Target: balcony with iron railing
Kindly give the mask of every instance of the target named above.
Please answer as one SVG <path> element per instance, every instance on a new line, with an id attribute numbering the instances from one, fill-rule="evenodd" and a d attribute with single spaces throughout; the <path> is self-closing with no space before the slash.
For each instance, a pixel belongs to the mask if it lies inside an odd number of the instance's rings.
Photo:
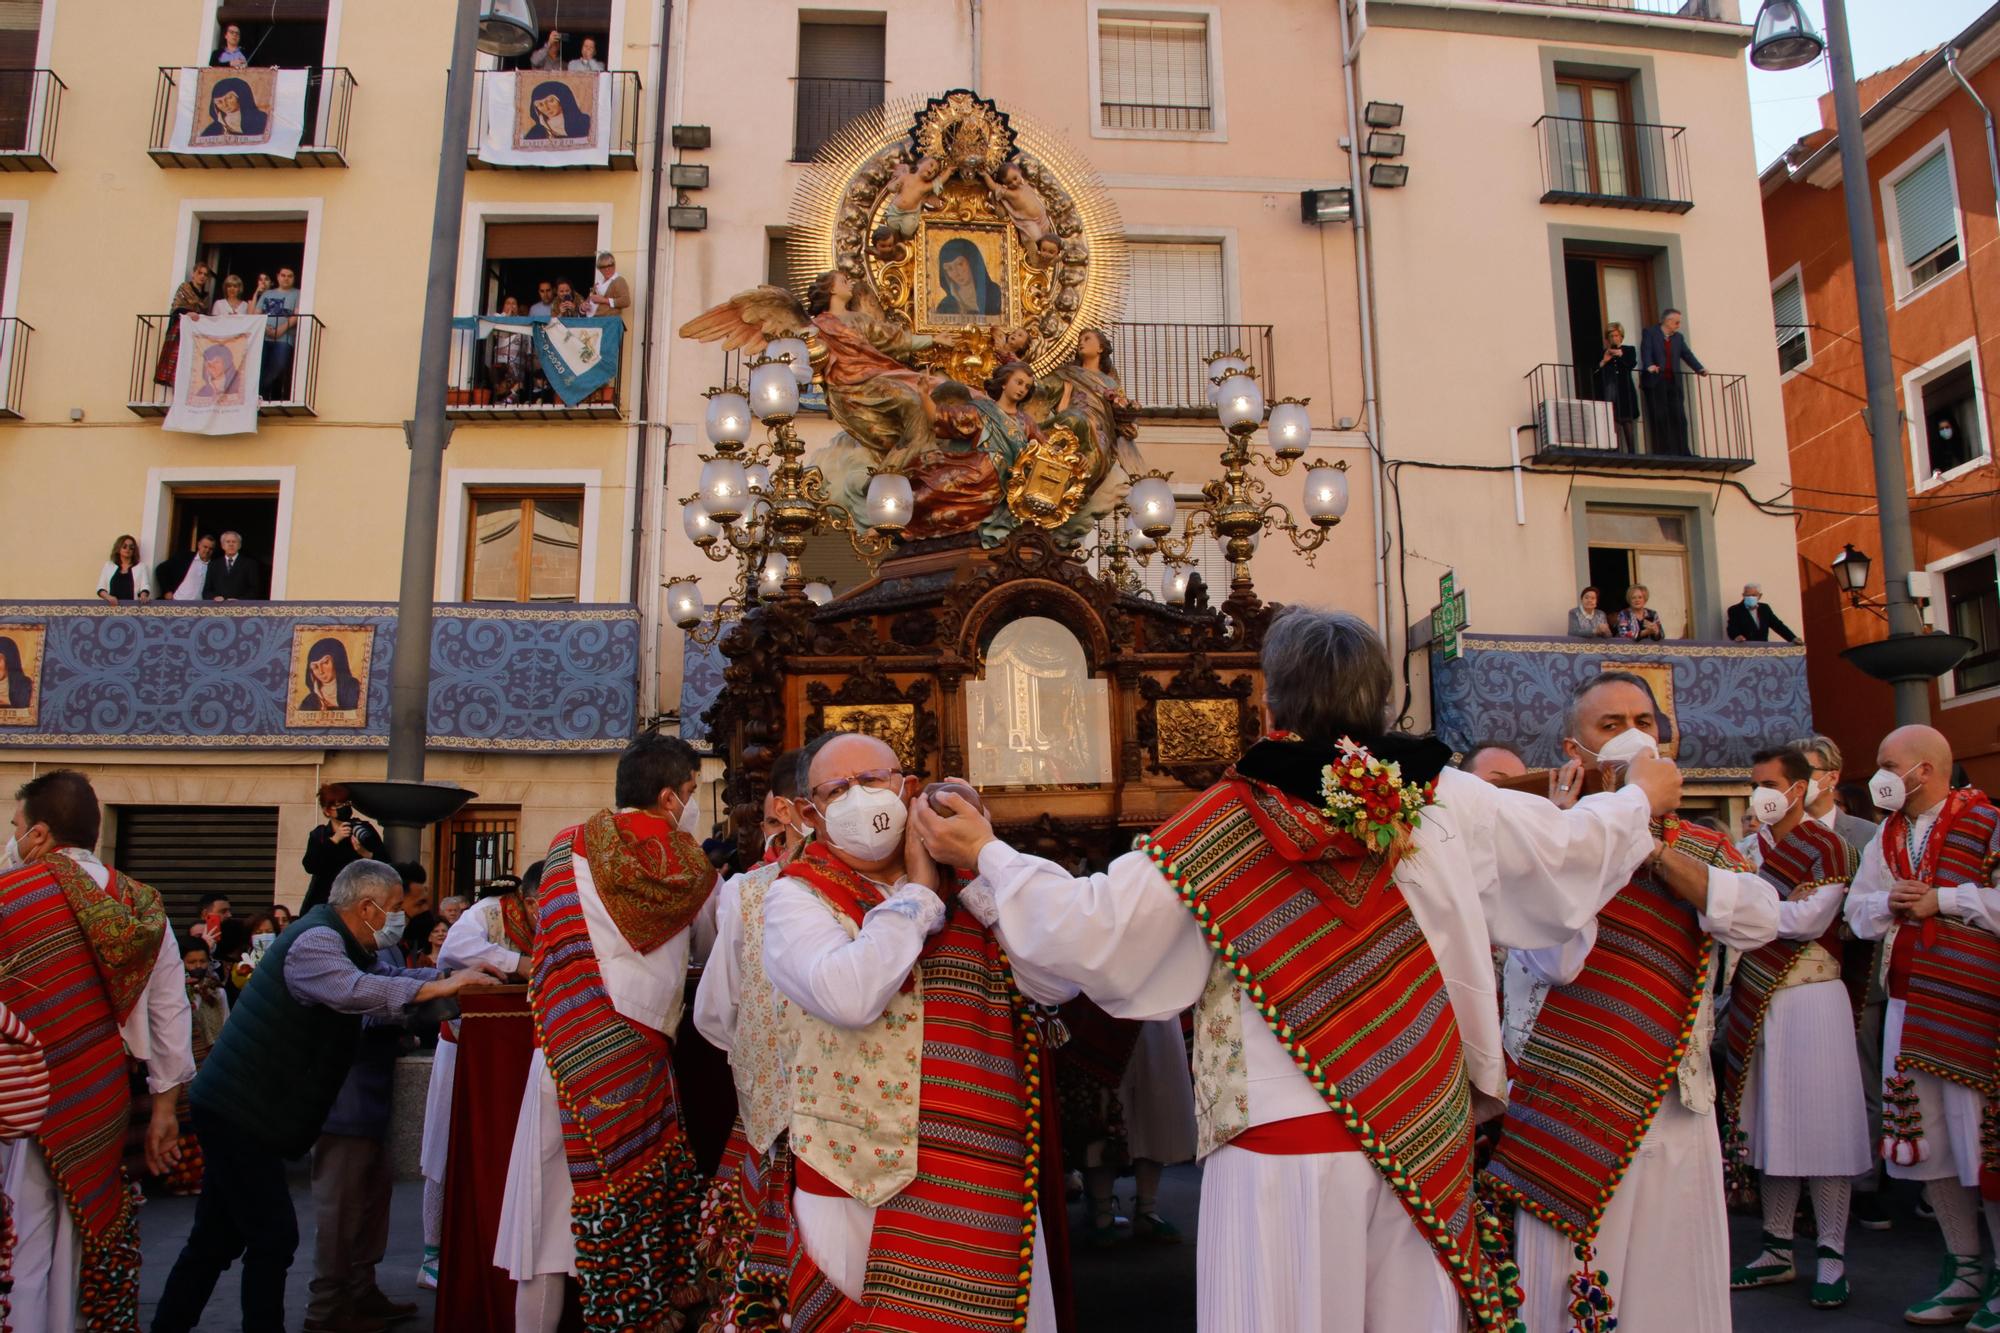
<path id="1" fill-rule="evenodd" d="M 1747 382 L 1744 375 L 1717 373 L 1698 374 L 1684 368 L 1667 387 L 1637 388 L 1636 395 L 1622 394 L 1616 385 L 1599 386 L 1596 368 L 1548 363 L 1537 366 L 1525 376 L 1535 447 L 1532 462 L 1552 465 L 1736 472 L 1754 463 Z M 1628 390 L 1634 377 L 1625 376 Z"/>
<path id="2" fill-rule="evenodd" d="M 54 153 L 61 101 L 67 85 L 51 71 L 42 69 L 0 69 L 0 171 L 25 172 L 55 172 Z"/>
<path id="3" fill-rule="evenodd" d="M 24 416 L 23 406 L 29 341 L 34 329 L 15 316 L 0 318 L 0 419 L 19 420 Z"/>
<path id="4" fill-rule="evenodd" d="M 258 389 L 260 416 L 299 417 L 316 416 L 316 385 L 324 326 L 316 316 L 302 312 L 295 315 L 289 338 L 290 352 L 272 350 L 287 343 L 268 338 L 263 349 L 263 371 Z M 175 335 L 170 349 L 169 334 L 179 316 L 158 314 L 138 316 L 128 395 L 128 409 L 140 417 L 164 416 L 172 405 L 178 358 L 187 352 L 183 339 Z"/>
<path id="5" fill-rule="evenodd" d="M 1732 21 L 1726 0 L 1502 0 L 1505 4 L 1552 10 L 1570 9 L 1618 12 L 1637 15 L 1725 22 Z"/>
<path id="6" fill-rule="evenodd" d="M 637 171 L 637 151 L 642 111 L 642 86 L 638 72 L 630 70 L 608 70 L 600 86 L 608 90 L 609 107 L 599 106 L 597 114 L 610 117 L 608 161 L 601 163 L 570 160 L 555 162 L 497 162 L 481 159 L 481 148 L 492 129 L 489 119 L 489 90 L 501 94 L 495 101 L 513 113 L 514 105 L 500 88 L 488 88 L 493 80 L 512 80 L 527 72 L 508 70 L 476 71 L 471 125 L 467 148 L 469 170 L 568 171 Z M 503 124 L 497 130 L 510 143 L 513 137 L 513 127 Z"/>
<path id="7" fill-rule="evenodd" d="M 1647 211 L 1683 213 L 1693 208 L 1684 127 L 1543 115 L 1534 124 L 1539 139 L 1543 192 L 1540 202 L 1589 205 Z"/>
<path id="8" fill-rule="evenodd" d="M 484 331 L 475 323 L 473 327 L 455 327 L 452 331 L 446 416 L 461 420 L 540 422 L 618 419 L 621 415 L 618 374 L 576 403 L 565 403 L 540 369 L 531 332 L 514 333 L 490 327 Z"/>
<path id="9" fill-rule="evenodd" d="M 793 79 L 795 100 L 793 162 L 811 161 L 823 145 L 854 119 L 884 105 L 886 83 L 879 79 L 800 77 Z"/>
<path id="10" fill-rule="evenodd" d="M 161 67 L 156 89 L 149 154 L 159 166 L 210 169 L 270 167 L 284 168 L 345 167 L 355 81 L 348 70 L 342 67 L 306 68 L 299 146 L 290 156 L 250 143 L 237 144 L 226 151 L 192 151 L 192 146 L 206 136 L 206 130 L 180 120 L 184 95 L 203 70 L 195 67 Z M 279 108 L 265 108 L 267 117 L 276 117 Z M 205 115 L 202 108 L 192 108 L 195 118 Z"/>
<path id="11" fill-rule="evenodd" d="M 1267 398 L 1275 400 L 1273 341 L 1271 324 L 1243 324 L 1123 322 L 1106 327 L 1124 393 L 1141 415 L 1167 417 L 1211 417 L 1215 409 L 1211 402 L 1207 357 L 1234 352 L 1246 357 L 1261 373 Z"/>

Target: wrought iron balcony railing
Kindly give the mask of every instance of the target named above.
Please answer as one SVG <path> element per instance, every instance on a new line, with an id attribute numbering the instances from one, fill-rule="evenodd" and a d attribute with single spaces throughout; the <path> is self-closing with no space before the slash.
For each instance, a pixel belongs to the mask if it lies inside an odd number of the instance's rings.
<path id="1" fill-rule="evenodd" d="M 1126 322 L 1111 324 L 1106 330 L 1125 395 L 1142 415 L 1176 417 L 1213 416 L 1206 358 L 1220 353 L 1241 352 L 1260 370 L 1267 398 L 1274 400 L 1278 393 L 1271 376 L 1274 365 L 1272 326 L 1267 324 L 1231 324 Z"/>
<path id="2" fill-rule="evenodd" d="M 621 416 L 618 375 L 578 403 L 566 404 L 541 374 L 529 333 L 492 332 L 482 337 L 478 328 L 453 328 L 447 397 L 447 416 L 463 420 L 557 421 L 617 419 Z"/>
<path id="3" fill-rule="evenodd" d="M 209 169 L 259 167 L 295 168 L 310 167 L 345 167 L 355 80 L 350 71 L 343 67 L 307 68 L 300 143 L 295 154 L 288 157 L 245 145 L 238 152 L 192 152 L 174 145 L 183 82 L 202 72 L 194 67 L 161 67 L 156 90 L 149 154 L 159 166 Z"/>
<path id="4" fill-rule="evenodd" d="M 15 316 L 0 318 L 0 419 L 17 420 L 22 418 L 29 341 L 34 329 Z"/>
<path id="5" fill-rule="evenodd" d="M 1539 135 L 1544 203 L 1572 203 L 1650 211 L 1684 213 L 1692 207 L 1684 128 L 1676 126 L 1545 116 L 1534 122 Z"/>
<path id="6" fill-rule="evenodd" d="M 640 75 L 635 70 L 607 70 L 610 106 L 598 108 L 598 114 L 610 116 L 609 159 L 605 164 L 567 162 L 555 164 L 505 164 L 483 161 L 479 153 L 488 131 L 488 81 L 496 78 L 515 79 L 517 71 L 481 71 L 475 73 L 474 108 L 467 148 L 469 169 L 540 171 L 637 170 L 637 154 L 642 106 Z"/>
<path id="7" fill-rule="evenodd" d="M 301 312 L 294 316 L 288 352 L 273 352 L 281 340 L 267 340 L 263 352 L 263 370 L 257 389 L 261 416 L 316 416 L 316 388 L 324 326 L 316 316 Z M 127 407 L 141 417 L 164 416 L 172 404 L 178 357 L 186 352 L 177 335 L 170 336 L 178 315 L 138 315 Z"/>
<path id="8" fill-rule="evenodd" d="M 52 71 L 43 69 L 0 69 L 0 171 L 55 172 L 54 154 L 61 100 L 67 86 Z"/>
<path id="9" fill-rule="evenodd" d="M 1725 0 L 1509 0 L 1509 2 L 1544 8 L 1572 8 L 1619 11 L 1653 16 L 1728 22 L 1729 15 L 1724 8 Z"/>
<path id="10" fill-rule="evenodd" d="M 886 85 L 881 79 L 798 77 L 794 79 L 795 107 L 793 161 L 811 161 L 825 143 L 855 118 L 883 105 Z"/>
<path id="11" fill-rule="evenodd" d="M 1599 382 L 1596 366 L 1538 365 L 1525 376 L 1535 440 L 1534 461 L 1554 464 L 1733 471 L 1749 467 L 1754 461 L 1746 376 L 1713 372 L 1702 376 L 1685 368 L 1668 383 L 1624 393 L 1614 382 Z M 1626 375 L 1628 389 L 1640 375 Z"/>

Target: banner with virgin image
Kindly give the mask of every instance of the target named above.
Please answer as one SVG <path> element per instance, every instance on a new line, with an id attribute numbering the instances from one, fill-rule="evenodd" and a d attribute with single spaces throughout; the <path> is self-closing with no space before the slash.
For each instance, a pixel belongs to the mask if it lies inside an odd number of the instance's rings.
<path id="1" fill-rule="evenodd" d="M 302 140 L 308 71 L 304 69 L 193 67 L 178 69 L 176 79 L 178 98 L 169 147 L 177 152 L 201 154 L 260 154 L 283 158 L 295 158 Z"/>
<path id="2" fill-rule="evenodd" d="M 522 71 L 492 71 L 483 76 L 484 98 L 478 158 L 487 165 L 520 167 L 603 166 L 609 163 L 611 135 L 615 120 L 610 73 Z"/>
<path id="3" fill-rule="evenodd" d="M 218 436 L 257 432 L 258 422 L 259 386 L 267 317 L 261 313 L 226 316 L 180 315 L 178 327 L 179 349 L 172 401 L 162 427 L 167 430 Z"/>

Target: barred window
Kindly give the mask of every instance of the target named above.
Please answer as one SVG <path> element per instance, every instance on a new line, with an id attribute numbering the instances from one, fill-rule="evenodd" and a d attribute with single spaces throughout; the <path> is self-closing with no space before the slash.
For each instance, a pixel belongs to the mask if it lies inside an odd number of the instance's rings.
<path id="1" fill-rule="evenodd" d="M 1208 23 L 1205 17 L 1171 19 L 1103 16 L 1099 27 L 1101 123 L 1105 128 L 1205 132 L 1214 128 L 1209 61 Z"/>

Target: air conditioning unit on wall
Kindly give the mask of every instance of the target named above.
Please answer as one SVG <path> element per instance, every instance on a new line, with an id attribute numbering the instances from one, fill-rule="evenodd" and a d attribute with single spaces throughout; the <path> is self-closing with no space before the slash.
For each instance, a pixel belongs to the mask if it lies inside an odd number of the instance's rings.
<path id="1" fill-rule="evenodd" d="M 1612 403 L 1591 399 L 1566 399 L 1550 397 L 1542 399 L 1538 405 L 1535 424 L 1539 450 L 1570 450 L 1583 449 L 1616 452 L 1620 446 Z"/>

